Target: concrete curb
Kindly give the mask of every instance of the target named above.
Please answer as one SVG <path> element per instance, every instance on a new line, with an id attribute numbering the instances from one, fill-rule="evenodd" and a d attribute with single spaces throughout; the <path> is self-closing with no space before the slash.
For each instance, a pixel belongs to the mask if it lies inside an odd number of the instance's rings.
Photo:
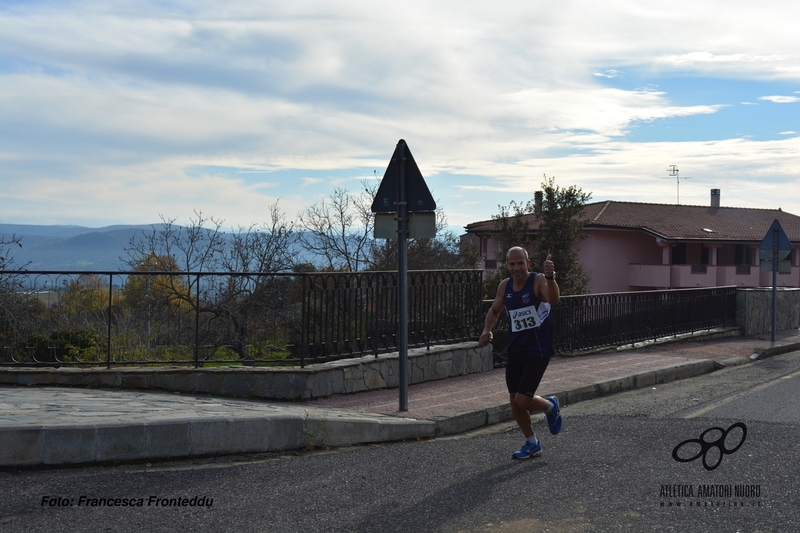
<path id="1" fill-rule="evenodd" d="M 756 360 L 760 360 L 777 355 L 800 350 L 800 342 L 778 346 L 774 346 L 760 350 L 751 356 L 751 359 Z"/>
<path id="2" fill-rule="evenodd" d="M 435 435 L 436 424 L 432 421 L 399 418 L 373 414 L 324 412 L 320 410 L 303 416 L 297 413 L 274 413 L 269 416 L 229 417 L 210 417 L 199 419 L 181 418 L 154 422 L 123 424 L 77 424 L 44 426 L 0 427 L 0 467 L 4 468 L 130 462 L 292 450 L 321 446 L 346 446 L 364 443 L 398 441 Z"/>
<path id="3" fill-rule="evenodd" d="M 637 374 L 632 374 L 566 390 L 545 392 L 542 396 L 556 396 L 563 406 L 600 397 L 663 383 L 694 377 L 712 372 L 729 366 L 712 360 L 700 360 L 691 362 L 671 365 Z M 444 436 L 462 433 L 513 419 L 510 407 L 507 403 L 501 403 L 480 410 L 458 413 L 451 417 L 436 418 L 436 436 Z"/>

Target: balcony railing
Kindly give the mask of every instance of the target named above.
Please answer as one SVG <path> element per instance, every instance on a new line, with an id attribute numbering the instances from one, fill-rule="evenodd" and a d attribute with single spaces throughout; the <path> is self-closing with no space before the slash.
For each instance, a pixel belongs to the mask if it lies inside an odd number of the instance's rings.
<path id="1" fill-rule="evenodd" d="M 628 286 L 634 288 L 651 288 L 666 289 L 697 288 L 734 285 L 741 288 L 748 287 L 771 286 L 771 273 L 764 274 L 759 272 L 758 266 L 744 265 L 670 265 L 630 264 L 628 268 Z M 795 287 L 800 286 L 800 268 L 792 266 L 792 272 L 782 277 L 779 281 L 779 286 Z"/>

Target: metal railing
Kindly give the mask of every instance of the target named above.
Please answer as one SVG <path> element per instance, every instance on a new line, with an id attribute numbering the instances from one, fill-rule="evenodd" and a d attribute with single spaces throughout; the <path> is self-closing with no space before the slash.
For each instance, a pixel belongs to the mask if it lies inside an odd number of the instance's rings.
<path id="1" fill-rule="evenodd" d="M 0 276 L 0 365 L 97 365 L 114 366 L 158 364 L 208 366 L 227 364 L 244 365 L 300 365 L 397 350 L 397 272 L 321 273 L 292 273 L 1 271 Z M 481 271 L 409 271 L 409 347 L 476 339 L 480 331 Z"/>
<path id="2" fill-rule="evenodd" d="M 316 273 L 303 276 L 303 301 L 301 343 L 294 347 L 302 357 L 314 359 L 324 358 L 333 359 L 360 354 L 365 355 L 397 350 L 399 345 L 397 337 L 398 309 L 397 295 L 398 272 L 392 271 L 357 273 Z M 480 270 L 440 270 L 436 271 L 412 271 L 408 273 L 408 346 L 429 346 L 433 343 L 445 343 L 475 339 L 479 336 L 482 325 L 480 310 L 482 294 L 482 275 Z"/>
<path id="3" fill-rule="evenodd" d="M 571 296 L 562 296 L 558 305 L 553 308 L 556 353 L 572 353 L 618 345 L 623 345 L 675 335 L 735 325 L 736 307 L 736 286 L 696 289 L 680 289 Z M 504 322 L 495 329 L 494 344 L 499 361 L 503 359 L 507 337 L 507 327 Z"/>

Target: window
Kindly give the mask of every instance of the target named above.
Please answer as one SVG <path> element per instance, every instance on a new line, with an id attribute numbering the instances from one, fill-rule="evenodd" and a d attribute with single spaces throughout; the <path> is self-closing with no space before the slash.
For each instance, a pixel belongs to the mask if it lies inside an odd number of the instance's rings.
<path id="1" fill-rule="evenodd" d="M 750 247 L 743 244 L 737 244 L 735 247 L 735 265 L 751 265 L 751 251 Z"/>
<path id="2" fill-rule="evenodd" d="M 677 243 L 672 249 L 672 264 L 686 264 L 686 243 Z"/>

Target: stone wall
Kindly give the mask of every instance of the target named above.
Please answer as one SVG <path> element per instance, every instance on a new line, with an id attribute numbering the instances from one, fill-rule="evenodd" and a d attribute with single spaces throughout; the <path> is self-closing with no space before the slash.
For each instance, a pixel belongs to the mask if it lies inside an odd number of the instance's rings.
<path id="1" fill-rule="evenodd" d="M 234 397 L 257 398 L 276 400 L 305 400 L 339 394 L 395 387 L 399 385 L 399 353 L 389 353 L 307 366 L 303 368 L 272 368 L 228 367 L 201 369 L 172 367 L 168 368 L 139 368 L 81 369 L 72 367 L 50 368 L 0 368 L 0 384 L 29 385 L 51 385 L 165 390 L 178 392 L 205 393 Z M 409 349 L 409 384 L 492 370 L 493 362 L 491 346 L 480 348 L 475 341 L 458 344 Z"/>
<path id="2" fill-rule="evenodd" d="M 772 288 L 756 288 L 754 289 L 738 289 L 736 296 L 736 326 L 743 328 L 743 335 L 747 336 L 771 333 L 772 329 Z M 800 328 L 800 289 L 794 288 L 777 288 L 776 331 Z"/>

